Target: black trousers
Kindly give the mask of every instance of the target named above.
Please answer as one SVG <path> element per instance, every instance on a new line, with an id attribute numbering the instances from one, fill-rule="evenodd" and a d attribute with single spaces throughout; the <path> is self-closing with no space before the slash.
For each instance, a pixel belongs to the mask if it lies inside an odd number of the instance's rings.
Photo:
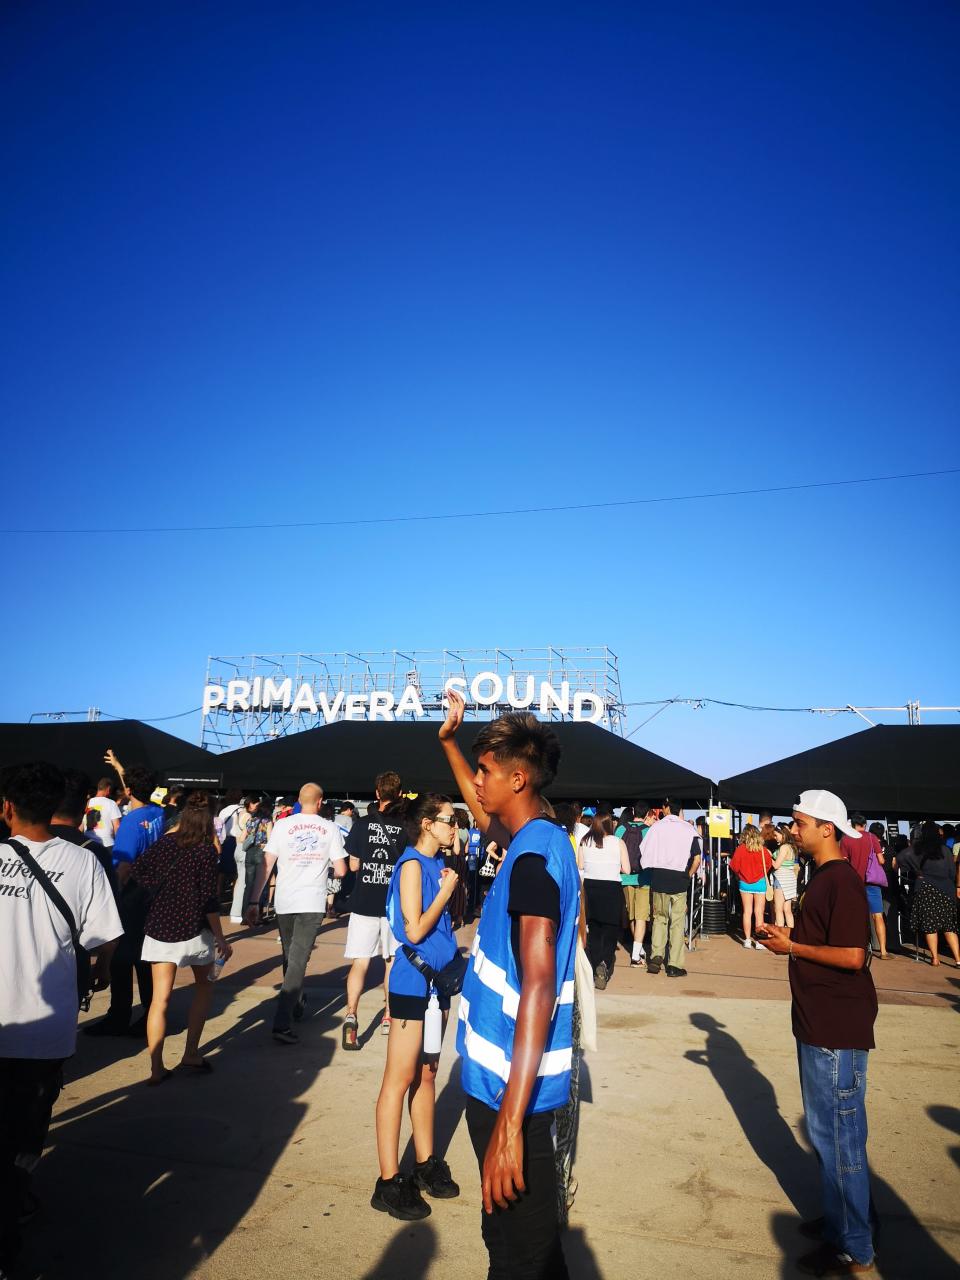
<path id="1" fill-rule="evenodd" d="M 62 1060 L 0 1058 L 0 1267 L 10 1267 L 20 1250 L 21 1239 L 19 1221 L 24 1195 L 29 1183 L 29 1171 L 41 1154 L 48 1130 L 52 1109 L 62 1087 Z"/>
<path id="2" fill-rule="evenodd" d="M 489 1256 L 488 1280 L 570 1280 L 560 1240 L 555 1152 L 551 1132 L 553 1112 L 546 1112 L 527 1117 L 524 1122 L 524 1176 L 526 1191 L 504 1211 L 496 1207 L 491 1215 L 482 1210 L 481 1231 Z M 499 1113 L 469 1096 L 465 1107 L 468 1129 L 482 1175 L 483 1159 Z"/>
<path id="3" fill-rule="evenodd" d="M 606 965 L 608 972 L 613 972 L 617 946 L 621 930 L 620 925 L 605 923 L 588 919 L 587 954 L 594 972 L 602 961 Z"/>
<path id="4" fill-rule="evenodd" d="M 123 1026 L 129 1024 L 133 1002 L 133 974 L 136 969 L 140 1000 L 145 1015 L 150 1006 L 153 989 L 151 965 L 139 959 L 143 944 L 143 933 L 125 931 L 112 957 L 110 972 L 110 1005 L 107 1017 Z"/>

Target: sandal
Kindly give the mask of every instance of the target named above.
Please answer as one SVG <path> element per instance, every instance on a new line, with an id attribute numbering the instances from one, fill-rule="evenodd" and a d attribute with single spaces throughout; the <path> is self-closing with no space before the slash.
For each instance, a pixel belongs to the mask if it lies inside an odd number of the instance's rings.
<path id="1" fill-rule="evenodd" d="M 211 1074 L 214 1069 L 212 1065 L 205 1057 L 200 1063 L 181 1062 L 179 1069 L 190 1071 L 200 1074 Z"/>
<path id="2" fill-rule="evenodd" d="M 163 1069 L 162 1074 L 157 1078 L 150 1077 L 146 1083 L 148 1087 L 157 1087 L 165 1083 L 172 1078 L 174 1071 L 167 1069 Z"/>

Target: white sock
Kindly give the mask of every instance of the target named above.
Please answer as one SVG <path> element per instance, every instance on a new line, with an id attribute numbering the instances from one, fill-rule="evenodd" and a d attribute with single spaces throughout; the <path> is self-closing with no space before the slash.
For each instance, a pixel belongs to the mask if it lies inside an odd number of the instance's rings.
<path id="1" fill-rule="evenodd" d="M 640 959 L 642 952 L 642 944 L 635 940 L 632 947 L 632 960 L 635 961 Z"/>

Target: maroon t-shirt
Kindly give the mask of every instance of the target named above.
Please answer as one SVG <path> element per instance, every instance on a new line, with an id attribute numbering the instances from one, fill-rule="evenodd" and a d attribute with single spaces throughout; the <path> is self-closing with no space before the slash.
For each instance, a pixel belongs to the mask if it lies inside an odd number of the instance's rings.
<path id="1" fill-rule="evenodd" d="M 869 969 L 851 972 L 796 958 L 789 962 L 793 1033 L 801 1043 L 832 1049 L 872 1049 L 875 1045 L 873 1029 L 878 1007 L 875 987 Z M 869 950 L 870 940 L 868 907 L 864 883 L 846 859 L 831 860 L 815 871 L 794 909 L 796 923 L 791 935 L 793 942 L 817 946 L 860 947 Z"/>
<path id="2" fill-rule="evenodd" d="M 846 836 L 842 837 L 840 843 L 841 852 L 858 874 L 861 880 L 865 884 L 869 855 L 871 847 L 878 856 L 883 852 L 876 836 L 867 831 L 862 831 L 859 839 Z"/>

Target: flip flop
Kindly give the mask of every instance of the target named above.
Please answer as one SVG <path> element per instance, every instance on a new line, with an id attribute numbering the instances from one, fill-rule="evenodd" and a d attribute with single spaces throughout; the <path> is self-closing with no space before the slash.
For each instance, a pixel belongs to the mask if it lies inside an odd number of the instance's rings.
<path id="1" fill-rule="evenodd" d="M 200 1074 L 209 1074 L 213 1072 L 214 1068 L 205 1058 L 201 1063 L 193 1063 L 181 1062 L 179 1069 L 189 1071 Z"/>
<path id="2" fill-rule="evenodd" d="M 146 1082 L 148 1087 L 156 1087 L 165 1083 L 172 1078 L 174 1072 L 168 1069 L 164 1069 L 160 1077 L 155 1079 L 151 1078 Z"/>

